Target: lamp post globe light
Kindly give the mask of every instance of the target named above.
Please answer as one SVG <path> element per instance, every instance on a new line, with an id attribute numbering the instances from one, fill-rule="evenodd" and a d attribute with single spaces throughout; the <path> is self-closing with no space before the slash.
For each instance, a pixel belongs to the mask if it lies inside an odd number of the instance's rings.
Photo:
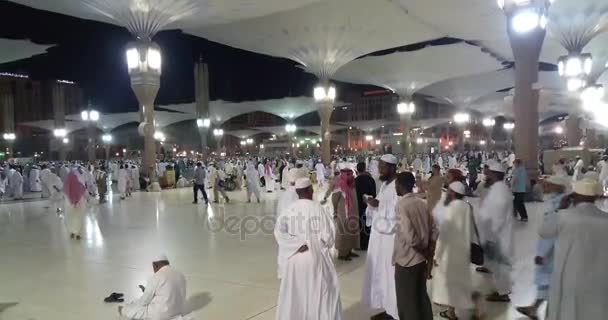
<path id="1" fill-rule="evenodd" d="M 412 149 L 410 131 L 410 125 L 412 117 L 416 110 L 415 102 L 411 101 L 401 100 L 397 105 L 397 111 L 400 118 L 401 126 L 403 133 L 401 137 L 402 141 L 402 146 L 404 153 L 409 156 Z"/>
<path id="2" fill-rule="evenodd" d="M 330 121 L 333 110 L 335 100 L 337 95 L 336 88 L 327 81 L 322 81 L 314 90 L 314 99 L 317 104 L 319 113 L 321 120 L 321 156 L 323 163 L 329 163 L 331 159 L 331 138 Z"/>
<path id="3" fill-rule="evenodd" d="M 99 121 L 100 115 L 98 111 L 90 109 L 81 112 L 81 119 L 88 124 L 87 129 L 88 143 L 86 148 L 89 162 L 94 162 L 96 157 L 96 143 L 95 134 L 96 128 L 95 124 Z"/>
<path id="4" fill-rule="evenodd" d="M 144 137 L 144 142 L 143 167 L 146 171 L 155 164 L 156 154 L 156 144 L 154 136 L 155 132 L 154 102 L 160 86 L 160 79 L 162 68 L 162 60 L 160 47 L 148 38 L 142 38 L 128 44 L 126 51 L 126 57 L 129 75 L 132 89 L 136 96 L 140 106 L 140 124 L 138 128 L 139 134 Z"/>
<path id="5" fill-rule="evenodd" d="M 470 121 L 470 114 L 462 112 L 460 112 L 455 114 L 453 118 L 454 122 L 457 126 L 461 127 L 469 123 Z M 468 130 L 464 131 L 461 139 L 459 139 L 459 147 L 461 151 L 464 151 L 464 138 L 466 138 L 465 132 L 468 131 Z"/>
<path id="6" fill-rule="evenodd" d="M 288 149 L 291 145 L 291 153 L 294 155 L 296 155 L 296 151 L 295 146 L 292 142 L 290 145 L 290 142 L 294 140 L 294 136 L 297 130 L 297 128 L 296 124 L 293 123 L 289 123 L 285 125 L 285 131 L 287 132 L 288 136 Z"/>

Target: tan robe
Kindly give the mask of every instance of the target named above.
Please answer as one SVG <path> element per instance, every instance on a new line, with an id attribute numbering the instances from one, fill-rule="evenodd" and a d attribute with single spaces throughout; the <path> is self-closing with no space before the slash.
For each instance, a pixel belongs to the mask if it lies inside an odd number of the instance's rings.
<path id="1" fill-rule="evenodd" d="M 434 176 L 428 179 L 426 192 L 427 194 L 427 207 L 431 213 L 436 204 L 440 201 L 442 193 L 442 189 L 444 182 L 443 177 L 439 176 Z"/>
<path id="2" fill-rule="evenodd" d="M 346 257 L 354 249 L 359 247 L 359 232 L 358 203 L 355 188 L 351 188 L 349 191 L 351 194 L 350 215 L 347 215 L 346 206 L 346 199 L 343 193 L 338 191 L 334 192 L 331 199 L 334 210 L 334 214 L 336 223 L 336 248 L 338 251 L 340 257 Z"/>

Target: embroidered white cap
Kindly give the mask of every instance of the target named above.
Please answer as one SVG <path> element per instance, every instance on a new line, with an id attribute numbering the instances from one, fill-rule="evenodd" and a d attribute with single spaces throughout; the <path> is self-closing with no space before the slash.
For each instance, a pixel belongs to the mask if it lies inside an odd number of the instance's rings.
<path id="1" fill-rule="evenodd" d="M 397 159 L 394 155 L 390 154 L 385 154 L 379 159 L 382 161 L 386 163 L 393 164 L 397 164 L 398 160 Z"/>
<path id="2" fill-rule="evenodd" d="M 300 178 L 296 180 L 295 184 L 295 188 L 298 189 L 304 189 L 310 187 L 312 184 L 309 178 Z"/>
<path id="3" fill-rule="evenodd" d="M 601 194 L 601 190 L 600 185 L 597 180 L 585 179 L 573 182 L 573 192 L 580 195 L 587 196 L 597 196 Z"/>
<path id="4" fill-rule="evenodd" d="M 454 181 L 456 182 L 452 182 L 449 186 L 449 189 L 461 195 L 465 195 L 466 194 L 466 190 L 465 186 L 462 182 L 458 181 Z"/>
<path id="5" fill-rule="evenodd" d="M 493 161 L 488 164 L 489 165 L 489 169 L 490 171 L 503 173 L 505 172 L 505 168 L 504 167 L 501 163 L 494 161 Z"/>
<path id="6" fill-rule="evenodd" d="M 166 255 L 164 254 L 160 254 L 160 255 L 156 257 L 153 261 L 153 262 L 164 261 L 168 261 L 168 259 Z"/>

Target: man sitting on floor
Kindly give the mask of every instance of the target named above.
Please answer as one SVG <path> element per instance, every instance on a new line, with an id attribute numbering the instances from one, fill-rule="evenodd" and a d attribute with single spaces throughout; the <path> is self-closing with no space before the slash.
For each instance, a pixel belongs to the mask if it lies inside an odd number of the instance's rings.
<path id="1" fill-rule="evenodd" d="M 162 320 L 181 319 L 183 314 L 186 297 L 186 281 L 184 275 L 179 271 L 170 266 L 170 263 L 165 255 L 162 255 L 152 262 L 154 273 L 153 277 L 149 280 L 142 296 L 138 299 L 124 306 L 119 306 L 118 311 L 121 319 L 138 320 L 145 320 L 149 319 Z"/>

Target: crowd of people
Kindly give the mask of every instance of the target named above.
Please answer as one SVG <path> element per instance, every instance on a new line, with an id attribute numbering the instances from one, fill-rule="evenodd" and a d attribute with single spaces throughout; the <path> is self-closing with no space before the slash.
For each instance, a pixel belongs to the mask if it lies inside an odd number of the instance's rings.
<path id="1" fill-rule="evenodd" d="M 485 301 L 508 304 L 512 290 L 511 274 L 514 263 L 514 230 L 517 217 L 523 224 L 529 220 L 526 201 L 544 201 L 546 210 L 540 230 L 536 256 L 530 263 L 536 265 L 537 300 L 516 310 L 534 320 L 544 303 L 548 303 L 547 319 L 601 319 L 608 311 L 603 302 L 607 299 L 608 283 L 601 278 L 608 256 L 592 248 L 604 239 L 608 216 L 594 204 L 603 195 L 608 177 L 608 155 L 593 167 L 585 166 L 580 156 L 573 160 L 571 167 L 564 158 L 554 164 L 552 174 L 536 181 L 529 178 L 524 163 L 512 153 L 469 152 L 461 154 L 421 155 L 399 158 L 391 154 L 361 158 L 335 158 L 328 164 L 315 158 L 303 159 L 246 157 L 196 161 L 192 159 L 162 162 L 142 173 L 140 161 L 60 162 L 43 162 L 21 166 L 9 164 L 0 171 L 0 196 L 22 199 L 24 189 L 48 200 L 48 207 L 65 214 L 66 225 L 72 239 L 79 240 L 86 210 L 96 202 L 103 205 L 112 189 L 122 201 L 137 191 L 152 191 L 161 178 L 166 189 L 192 187 L 194 205 L 200 200 L 230 203 L 229 192 L 245 189 L 247 202 L 264 200 L 264 193 L 277 193 L 275 236 L 278 247 L 278 277 L 281 281 L 276 319 L 342 319 L 340 292 L 334 258 L 345 263 L 366 254 L 361 303 L 371 310 L 381 310 L 371 319 L 433 319 L 432 304 L 441 307 L 440 317 L 448 319 L 481 319 L 484 311 L 480 309 L 481 292 L 473 283 L 473 270 L 491 276 L 493 290 L 485 295 Z M 141 315 L 169 319 L 179 314 L 185 294 L 185 279 L 164 257 L 154 261 L 155 276 L 141 298 L 118 310 L 126 318 L 139 319 Z M 167 304 L 156 311 L 146 307 L 154 303 Z M 177 295 L 175 299 L 166 299 L 166 295 Z"/>

